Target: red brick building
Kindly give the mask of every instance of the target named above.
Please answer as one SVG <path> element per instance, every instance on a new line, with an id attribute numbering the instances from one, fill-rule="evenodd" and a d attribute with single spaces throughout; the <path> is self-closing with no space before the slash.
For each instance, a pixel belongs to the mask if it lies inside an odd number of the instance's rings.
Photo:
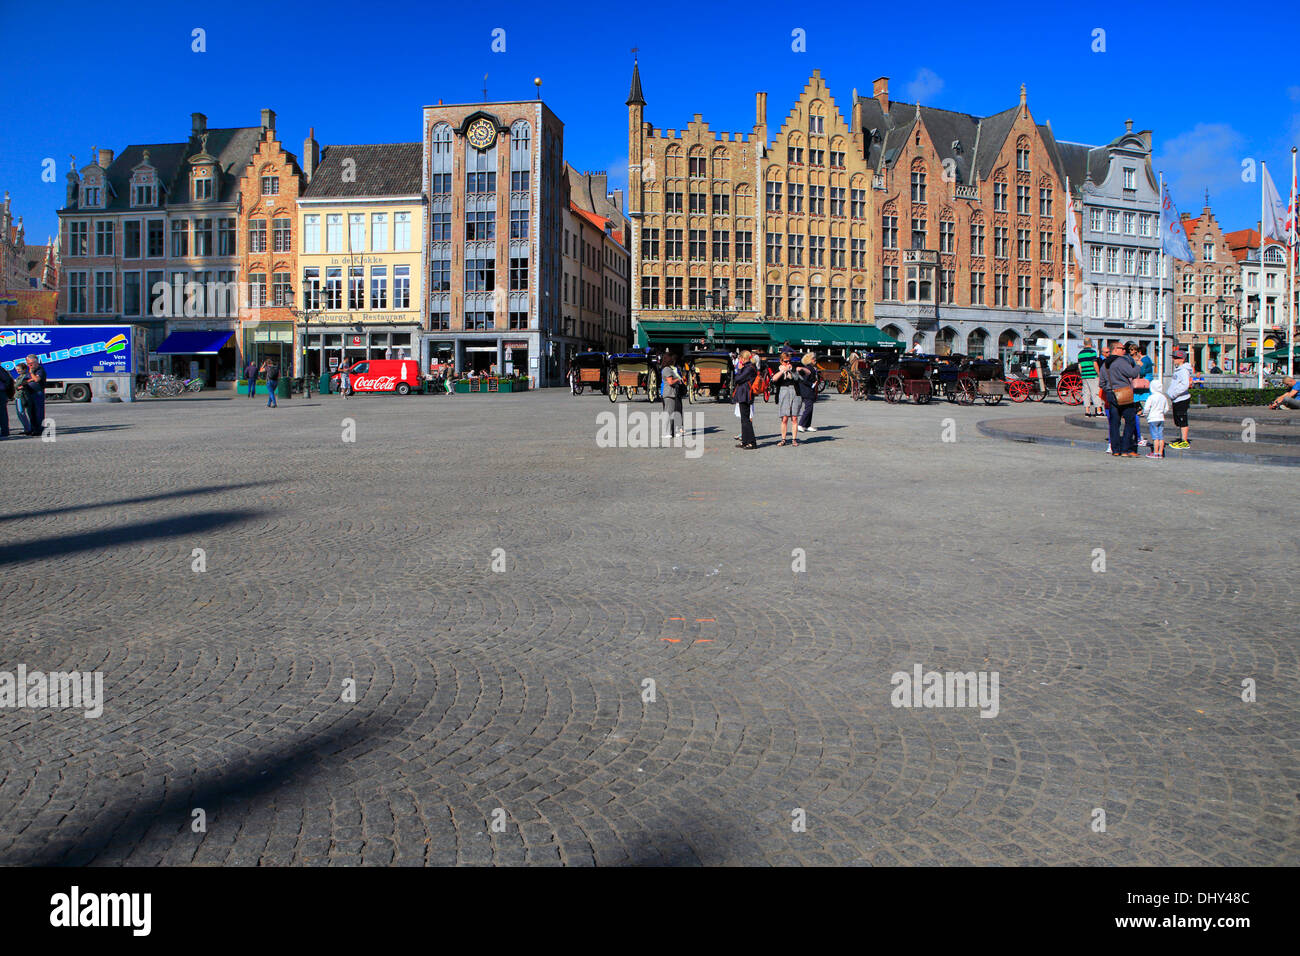
<path id="1" fill-rule="evenodd" d="M 1178 346 L 1187 350 L 1193 369 L 1206 372 L 1216 365 L 1225 370 L 1235 370 L 1238 360 L 1238 330 L 1231 325 L 1238 313 L 1237 299 L 1239 267 L 1226 236 L 1207 202 L 1198 218 L 1183 213 L 1182 222 L 1194 259 L 1190 262 L 1174 259 L 1174 306 L 1175 340 Z"/>

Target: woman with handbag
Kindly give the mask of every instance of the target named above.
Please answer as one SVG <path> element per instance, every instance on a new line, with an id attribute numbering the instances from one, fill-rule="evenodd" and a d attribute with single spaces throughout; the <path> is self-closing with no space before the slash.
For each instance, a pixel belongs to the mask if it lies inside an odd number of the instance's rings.
<path id="1" fill-rule="evenodd" d="M 1112 456 L 1137 458 L 1136 417 L 1135 391 L 1149 386 L 1148 382 L 1140 377 L 1138 367 L 1126 353 L 1124 346 L 1119 341 L 1111 341 L 1111 356 L 1106 361 L 1103 374 L 1106 390 L 1107 408 L 1110 421 L 1110 446 Z"/>
<path id="2" fill-rule="evenodd" d="M 741 435 L 736 447 L 748 450 L 755 450 L 757 446 L 751 418 L 752 408 L 752 388 L 757 376 L 757 370 L 751 359 L 753 354 L 746 349 L 740 353 L 739 365 L 733 378 L 733 400 L 739 411 L 741 422 Z"/>
<path id="3" fill-rule="evenodd" d="M 791 442 L 797 448 L 797 420 L 803 403 L 798 390 L 799 382 L 790 352 L 782 352 L 778 369 L 772 375 L 771 386 L 775 389 L 781 425 L 781 438 L 777 447 L 785 446 L 787 442 L 787 428 L 789 429 Z"/>

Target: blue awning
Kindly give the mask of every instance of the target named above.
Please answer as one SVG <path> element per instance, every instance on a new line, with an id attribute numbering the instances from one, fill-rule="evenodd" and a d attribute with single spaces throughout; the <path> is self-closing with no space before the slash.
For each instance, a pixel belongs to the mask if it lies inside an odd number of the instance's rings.
<path id="1" fill-rule="evenodd" d="M 215 355 L 229 340 L 235 333 L 230 330 L 220 330 L 218 331 L 179 331 L 171 333 L 156 350 L 157 354 L 199 355 Z"/>

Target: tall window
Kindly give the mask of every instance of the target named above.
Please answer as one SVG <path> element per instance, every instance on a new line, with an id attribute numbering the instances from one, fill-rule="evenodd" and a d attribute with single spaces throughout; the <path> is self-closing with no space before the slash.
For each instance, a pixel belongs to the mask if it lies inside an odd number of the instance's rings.
<path id="1" fill-rule="evenodd" d="M 1017 158 L 1017 165 L 1016 167 L 1018 171 L 1027 171 L 1030 167 L 1030 154 L 1028 148 L 1017 148 L 1016 154 Z"/>
<path id="2" fill-rule="evenodd" d="M 114 272 L 95 272 L 95 313 L 100 314 L 111 313 L 114 309 Z"/>
<path id="3" fill-rule="evenodd" d="M 350 266 L 348 270 L 348 308 L 352 310 L 360 310 L 365 308 L 365 275 L 363 266 Z"/>
<path id="4" fill-rule="evenodd" d="M 882 271 L 881 292 L 881 299 L 891 301 L 898 301 L 899 295 L 898 266 L 885 266 Z"/>
<path id="5" fill-rule="evenodd" d="M 387 285 L 388 281 L 387 267 L 381 266 L 371 266 L 371 289 L 370 308 L 375 309 L 388 309 Z"/>
<path id="6" fill-rule="evenodd" d="M 1051 217 L 1053 205 L 1053 190 L 1049 187 L 1040 188 L 1040 217 Z"/>
<path id="7" fill-rule="evenodd" d="M 303 286 L 302 290 L 303 296 L 302 302 L 304 310 L 319 310 L 321 306 L 320 267 L 309 267 L 303 269 Z"/>
<path id="8" fill-rule="evenodd" d="M 851 214 L 851 218 L 861 220 L 866 218 L 866 189 L 850 189 Z"/>
<path id="9" fill-rule="evenodd" d="M 971 256 L 981 257 L 985 255 L 985 226 L 981 223 L 972 223 L 970 227 Z"/>
<path id="10" fill-rule="evenodd" d="M 452 130 L 447 123 L 439 123 L 432 128 L 430 135 L 430 195 L 446 195 L 451 193 L 451 179 L 453 168 L 453 143 Z"/>
<path id="11" fill-rule="evenodd" d="M 363 213 L 353 213 L 348 215 L 348 249 L 353 252 L 365 252 L 365 217 Z"/>
<path id="12" fill-rule="evenodd" d="M 1008 303 L 1008 278 L 1006 274 L 999 273 L 994 275 L 994 307 L 1007 307 Z"/>
<path id="13" fill-rule="evenodd" d="M 278 307 L 288 307 L 292 305 L 291 276 L 286 272 L 277 272 L 272 275 L 272 303 Z"/>
<path id="14" fill-rule="evenodd" d="M 916 169 L 911 174 L 911 200 L 915 203 L 926 203 L 926 174 L 924 169 Z"/>
<path id="15" fill-rule="evenodd" d="M 264 196 L 271 196 L 278 195 L 280 183 L 278 177 L 272 175 L 261 177 L 261 194 Z"/>
<path id="16" fill-rule="evenodd" d="M 164 220 L 149 220 L 147 224 L 146 255 L 150 258 L 161 258 L 165 255 Z"/>
<path id="17" fill-rule="evenodd" d="M 766 198 L 766 212 L 781 212 L 782 208 L 782 182 L 775 180 L 769 180 L 767 183 Z"/>
<path id="18" fill-rule="evenodd" d="M 106 222 L 100 221 L 95 223 L 95 256 L 100 257 L 112 257 L 114 253 L 115 223 L 111 221 Z"/>
<path id="19" fill-rule="evenodd" d="M 667 260 L 681 260 L 683 257 L 683 230 L 679 229 L 666 229 L 664 233 L 665 237 L 664 242 L 664 255 Z"/>
<path id="20" fill-rule="evenodd" d="M 411 251 L 411 212 L 396 212 L 394 216 L 394 242 L 393 247 L 395 251 Z"/>
<path id="21" fill-rule="evenodd" d="M 342 214 L 326 214 L 326 253 L 342 252 Z"/>
<path id="22" fill-rule="evenodd" d="M 137 221 L 128 221 L 123 223 L 123 258 L 132 259 L 140 259 L 142 252 L 142 244 L 141 223 Z"/>
<path id="23" fill-rule="evenodd" d="M 320 253 L 320 215 L 304 215 L 304 253 Z"/>
<path id="24" fill-rule="evenodd" d="M 218 248 L 217 255 L 222 256 L 233 256 L 237 254 L 236 241 L 236 219 L 231 217 L 217 220 L 218 230 L 217 236 L 218 242 Z"/>
<path id="25" fill-rule="evenodd" d="M 1007 211 L 1007 184 L 1003 182 L 995 182 L 994 187 L 994 211 L 1003 212 Z"/>
<path id="26" fill-rule="evenodd" d="M 940 221 L 940 228 L 939 251 L 942 253 L 952 253 L 955 249 L 955 222 L 949 221 Z"/>
<path id="27" fill-rule="evenodd" d="M 712 234 L 713 259 L 716 261 L 728 261 L 730 257 L 729 250 L 729 241 L 730 235 L 729 231 L 723 230 L 715 230 Z"/>
<path id="28" fill-rule="evenodd" d="M 1028 215 L 1030 212 L 1030 190 L 1028 186 L 1022 185 L 1017 185 L 1017 214 Z"/>
<path id="29" fill-rule="evenodd" d="M 326 273 L 325 296 L 324 309 L 337 311 L 342 309 L 342 267 L 328 267 Z"/>
<path id="30" fill-rule="evenodd" d="M 371 235 L 372 251 L 381 252 L 388 251 L 389 234 L 388 221 L 388 213 L 377 212 L 371 214 Z"/>
<path id="31" fill-rule="evenodd" d="M 970 275 L 970 305 L 984 305 L 986 293 L 985 276 L 984 271 L 972 271 Z"/>
<path id="32" fill-rule="evenodd" d="M 265 219 L 249 219 L 249 253 L 265 253 L 267 246 L 267 224 Z"/>
<path id="33" fill-rule="evenodd" d="M 741 262 L 753 262 L 753 231 L 739 231 L 735 233 L 735 247 L 736 261 Z"/>
<path id="34" fill-rule="evenodd" d="M 292 252 L 291 231 L 291 220 L 287 218 L 275 218 L 273 222 L 273 250 L 278 253 Z"/>
<path id="35" fill-rule="evenodd" d="M 470 194 L 494 194 L 496 190 L 496 146 L 484 151 L 477 150 L 466 144 L 466 192 Z"/>
<path id="36" fill-rule="evenodd" d="M 766 316 L 771 318 L 783 316 L 782 307 L 783 296 L 781 286 L 777 284 L 768 284 L 766 287 L 765 310 Z"/>
<path id="37" fill-rule="evenodd" d="M 87 274 L 83 272 L 71 272 L 69 275 L 67 308 L 70 313 L 83 314 L 88 312 L 88 295 Z"/>
<path id="38" fill-rule="evenodd" d="M 211 256 L 213 252 L 213 220 L 208 218 L 194 220 L 194 255 L 201 257 Z"/>
<path id="39" fill-rule="evenodd" d="M 883 216 L 882 221 L 881 242 L 882 248 L 891 249 L 898 248 L 898 221 L 896 216 Z"/>
<path id="40" fill-rule="evenodd" d="M 659 309 L 659 277 L 643 275 L 641 289 L 641 307 L 648 309 Z"/>

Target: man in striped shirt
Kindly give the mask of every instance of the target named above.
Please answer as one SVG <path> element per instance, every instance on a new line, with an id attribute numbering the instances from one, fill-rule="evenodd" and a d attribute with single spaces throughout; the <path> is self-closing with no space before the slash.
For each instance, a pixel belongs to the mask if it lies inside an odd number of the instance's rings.
<path id="1" fill-rule="evenodd" d="M 1103 413 L 1103 405 L 1100 391 L 1098 373 L 1099 356 L 1093 347 L 1091 338 L 1085 338 L 1082 348 L 1077 357 L 1083 388 L 1086 417 L 1100 417 Z"/>

